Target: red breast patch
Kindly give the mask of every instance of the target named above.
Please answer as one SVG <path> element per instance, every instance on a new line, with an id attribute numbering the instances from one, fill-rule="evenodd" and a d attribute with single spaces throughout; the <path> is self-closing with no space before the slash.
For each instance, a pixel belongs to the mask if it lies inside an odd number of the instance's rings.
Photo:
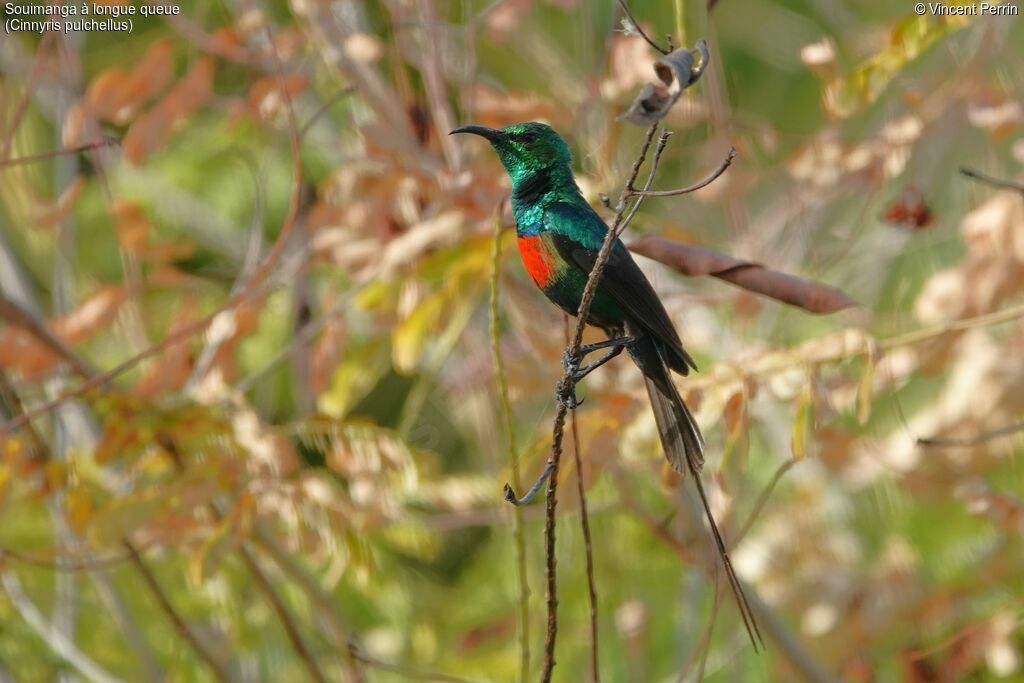
<path id="1" fill-rule="evenodd" d="M 517 241 L 524 265 L 528 273 L 536 284 L 540 287 L 544 288 L 554 274 L 554 259 L 547 241 L 541 235 L 533 236 L 519 237 Z"/>

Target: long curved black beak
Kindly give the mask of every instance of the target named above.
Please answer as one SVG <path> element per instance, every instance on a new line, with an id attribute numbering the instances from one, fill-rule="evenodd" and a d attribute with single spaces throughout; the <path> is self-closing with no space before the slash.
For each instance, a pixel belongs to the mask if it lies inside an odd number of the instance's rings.
<path id="1" fill-rule="evenodd" d="M 508 136 L 502 131 L 498 129 L 493 129 L 475 125 L 468 125 L 452 130 L 449 135 L 460 133 L 468 133 L 480 136 L 493 143 L 506 141 Z"/>

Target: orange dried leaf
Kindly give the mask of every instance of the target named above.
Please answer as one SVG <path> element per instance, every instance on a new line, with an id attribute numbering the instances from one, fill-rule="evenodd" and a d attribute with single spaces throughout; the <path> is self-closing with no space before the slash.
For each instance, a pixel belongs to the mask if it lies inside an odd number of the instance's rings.
<path id="1" fill-rule="evenodd" d="M 130 78 L 130 74 L 126 69 L 119 67 L 113 67 L 105 70 L 92 79 L 86 91 L 85 102 L 89 110 L 99 118 L 113 121 L 122 110 L 127 106 L 128 102 L 124 94 L 124 83 Z"/>
<path id="2" fill-rule="evenodd" d="M 118 199 L 114 201 L 113 212 L 120 245 L 124 249 L 128 251 L 137 252 L 146 244 L 148 234 L 153 227 L 141 208 L 137 203 L 127 200 Z"/>
<path id="3" fill-rule="evenodd" d="M 84 179 L 80 176 L 76 176 L 73 182 L 68 185 L 54 204 L 40 209 L 35 218 L 35 222 L 41 227 L 49 228 L 55 226 L 67 217 L 84 188 Z"/>
<path id="4" fill-rule="evenodd" d="M 129 162 L 136 165 L 143 163 L 149 155 L 163 144 L 175 124 L 191 115 L 205 104 L 211 96 L 215 62 L 210 57 L 199 58 L 164 98 L 134 122 L 123 139 L 123 150 Z"/>
<path id="5" fill-rule="evenodd" d="M 97 332 L 107 327 L 114 318 L 120 305 L 127 295 L 122 287 L 115 285 L 110 285 L 99 290 L 80 304 L 77 309 L 56 319 L 52 325 L 54 332 L 68 344 L 73 344 L 85 339 Z"/>

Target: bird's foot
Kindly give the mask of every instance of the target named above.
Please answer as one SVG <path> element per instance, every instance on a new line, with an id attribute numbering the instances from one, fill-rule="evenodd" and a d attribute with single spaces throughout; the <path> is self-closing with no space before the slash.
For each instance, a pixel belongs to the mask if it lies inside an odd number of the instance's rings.
<path id="1" fill-rule="evenodd" d="M 574 375 L 578 372 L 584 356 L 582 349 L 578 349 L 575 354 L 569 345 L 563 351 L 562 360 L 562 366 L 565 373 L 570 375 Z"/>
<path id="2" fill-rule="evenodd" d="M 577 398 L 575 391 L 576 381 L 571 375 L 569 378 L 563 378 L 558 380 L 555 387 L 555 396 L 557 401 L 569 410 L 573 410 L 584 403 L 584 399 Z"/>

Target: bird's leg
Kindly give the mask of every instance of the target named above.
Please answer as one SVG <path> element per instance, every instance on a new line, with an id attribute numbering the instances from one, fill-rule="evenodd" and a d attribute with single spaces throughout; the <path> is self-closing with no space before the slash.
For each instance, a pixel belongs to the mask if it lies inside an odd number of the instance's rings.
<path id="1" fill-rule="evenodd" d="M 634 338 L 626 336 L 620 336 L 611 338 L 602 342 L 580 346 L 575 356 L 567 347 L 563 355 L 563 366 L 567 376 L 559 380 L 555 389 L 556 398 L 570 409 L 576 409 L 583 401 L 575 397 L 575 385 L 589 374 L 621 353 L 623 349 L 633 342 Z M 587 354 L 606 348 L 610 350 L 595 361 L 580 368 L 581 361 Z"/>
<path id="2" fill-rule="evenodd" d="M 601 342 L 580 346 L 576 355 L 572 355 L 567 348 L 563 355 L 563 368 L 573 376 L 574 380 L 579 381 L 587 375 L 620 354 L 622 350 L 634 341 L 634 337 L 623 336 L 611 338 Z M 598 350 L 611 349 L 598 359 L 581 368 L 580 364 L 586 355 Z"/>

